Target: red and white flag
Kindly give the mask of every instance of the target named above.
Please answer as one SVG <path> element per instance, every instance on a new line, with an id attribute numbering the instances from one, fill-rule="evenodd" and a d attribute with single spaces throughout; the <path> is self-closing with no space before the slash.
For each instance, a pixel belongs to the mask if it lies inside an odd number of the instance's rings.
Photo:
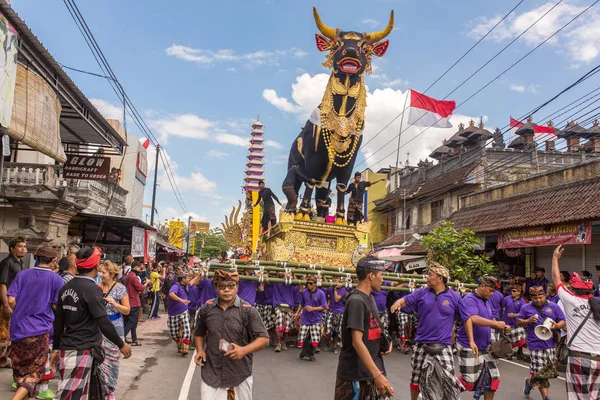
<path id="1" fill-rule="evenodd" d="M 553 127 L 538 125 L 534 124 L 534 134 L 554 135 L 555 137 L 556 133 Z M 511 117 L 510 120 L 510 131 L 511 135 L 515 135 L 517 130 L 522 127 L 524 123 L 515 119 Z"/>
<path id="2" fill-rule="evenodd" d="M 142 145 L 144 149 L 148 149 L 150 142 L 149 138 L 147 138 L 143 143 Z"/>
<path id="3" fill-rule="evenodd" d="M 516 135 L 516 131 L 524 125 L 524 123 L 515 119 L 511 117 L 510 118 L 510 134 L 511 136 L 515 136 Z"/>
<path id="4" fill-rule="evenodd" d="M 455 101 L 438 100 L 427 96 L 414 90 L 410 89 L 410 105 L 408 123 L 415 126 L 430 127 L 449 128 L 453 127 L 449 120 L 456 106 Z"/>
<path id="5" fill-rule="evenodd" d="M 201 248 L 204 248 L 205 243 L 204 242 L 204 236 L 202 239 Z"/>

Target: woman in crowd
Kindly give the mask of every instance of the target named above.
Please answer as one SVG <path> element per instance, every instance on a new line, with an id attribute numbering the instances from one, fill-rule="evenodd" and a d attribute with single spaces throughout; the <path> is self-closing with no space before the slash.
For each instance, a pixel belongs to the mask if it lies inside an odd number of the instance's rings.
<path id="1" fill-rule="evenodd" d="M 129 299 L 126 287 L 117 281 L 119 276 L 120 268 L 110 261 L 105 261 L 101 266 L 99 272 L 101 279 L 99 285 L 102 290 L 108 316 L 120 336 L 124 339 L 124 322 L 123 315 L 128 315 L 130 311 Z M 105 359 L 101 366 L 101 370 L 105 385 L 108 391 L 107 395 L 109 400 L 114 400 L 119 372 L 119 365 L 121 353 L 118 347 L 103 336 L 103 347 L 105 351 Z"/>

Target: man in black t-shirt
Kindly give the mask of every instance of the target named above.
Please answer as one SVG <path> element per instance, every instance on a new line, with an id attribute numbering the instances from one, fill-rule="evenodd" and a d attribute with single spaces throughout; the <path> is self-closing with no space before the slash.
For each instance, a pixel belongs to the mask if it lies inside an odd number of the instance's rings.
<path id="1" fill-rule="evenodd" d="M 64 285 L 59 293 L 53 329 L 53 350 L 51 361 L 53 368 L 61 361 L 60 377 L 57 398 L 81 399 L 85 393 L 89 394 L 100 382 L 92 382 L 92 369 L 99 366 L 93 354 L 99 354 L 102 344 L 103 335 L 118 347 L 125 358 L 130 358 L 132 349 L 119 336 L 115 328 L 108 317 L 102 291 L 93 279 L 97 276 L 101 257 L 101 248 L 95 247 L 85 247 L 76 253 L 76 262 L 78 275 Z"/>
<path id="2" fill-rule="evenodd" d="M 273 193 L 271 189 L 266 187 L 264 181 L 260 181 L 259 184 L 260 189 L 257 200 L 253 207 L 255 207 L 259 204 L 262 199 L 263 203 L 263 216 L 261 222 L 264 231 L 268 232 L 272 226 L 274 226 L 277 222 L 276 218 L 274 200 L 281 206 L 280 202 L 276 195 Z"/>
<path id="3" fill-rule="evenodd" d="M 387 379 L 382 355 L 390 353 L 392 349 L 392 343 L 385 353 L 380 353 L 380 341 L 383 334 L 375 302 L 371 295 L 372 291 L 381 289 L 385 267 L 385 263 L 371 256 L 360 259 L 355 270 L 359 280 L 357 288 L 347 297 L 344 313 L 342 319 L 342 348 L 339 359 L 335 389 L 335 400 L 357 400 L 377 399 L 381 396 L 393 396 L 393 389 Z M 354 382 L 359 382 L 360 389 L 357 394 L 354 388 Z"/>
<path id="4" fill-rule="evenodd" d="M 355 225 L 363 220 L 364 216 L 362 210 L 363 210 L 364 194 L 367 188 L 374 184 L 384 180 L 384 177 L 373 182 L 365 181 L 361 183 L 361 173 L 356 171 L 354 182 L 351 183 L 346 190 L 345 194 L 350 194 L 350 198 L 348 206 L 347 217 L 347 222 Z"/>

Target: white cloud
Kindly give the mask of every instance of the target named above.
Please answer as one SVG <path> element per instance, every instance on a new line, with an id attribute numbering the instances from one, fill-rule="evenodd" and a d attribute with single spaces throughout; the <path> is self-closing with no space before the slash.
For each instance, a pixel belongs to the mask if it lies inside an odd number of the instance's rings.
<path id="1" fill-rule="evenodd" d="M 399 78 L 395 79 L 391 79 L 384 73 L 373 73 L 370 78 L 373 80 L 375 80 L 378 86 L 384 88 L 386 87 L 395 88 L 403 86 L 408 86 L 409 81 Z"/>
<path id="2" fill-rule="evenodd" d="M 193 221 L 205 221 L 207 220 L 205 216 L 194 212 L 188 212 L 187 214 L 183 214 L 177 210 L 171 207 L 166 207 L 159 210 L 159 215 L 164 219 L 173 219 L 182 221 L 187 224 L 188 219 L 191 215 Z"/>
<path id="3" fill-rule="evenodd" d="M 369 92 L 367 98 L 366 119 L 363 143 L 367 143 L 372 137 L 376 138 L 361 149 L 365 157 L 369 157 L 366 162 L 357 167 L 361 170 L 367 166 L 376 169 L 386 166 L 395 165 L 396 152 L 388 156 L 397 145 L 397 139 L 392 139 L 399 133 L 400 117 L 376 137 L 374 136 L 395 117 L 402 112 L 402 108 L 404 104 L 405 94 L 400 90 L 385 88 Z M 323 74 L 312 76 L 305 74 L 298 77 L 296 81 L 292 86 L 292 97 L 294 102 L 277 96 L 278 101 L 273 102 L 271 98 L 263 95 L 267 101 L 279 109 L 305 120 L 313 109 L 319 104 L 329 75 Z M 400 159 L 404 163 L 409 152 L 412 165 L 416 164 L 417 160 L 426 158 L 435 149 L 441 145 L 444 138 L 448 138 L 456 132 L 457 126 L 460 122 L 468 124 L 469 120 L 478 118 L 462 115 L 455 115 L 450 119 L 454 126 L 452 129 L 430 128 L 417 137 L 426 128 L 416 127 L 407 128 L 405 123 L 402 135 L 402 144 L 414 138 L 408 145 L 401 146 Z M 279 155 L 274 157 L 283 159 L 285 155 Z M 408 119 L 408 113 L 403 117 Z M 391 140 L 390 144 L 385 143 Z"/>
<path id="4" fill-rule="evenodd" d="M 527 92 L 530 93 L 537 94 L 538 92 L 539 85 L 535 84 L 530 84 L 526 86 L 521 84 L 515 84 L 513 83 L 509 85 L 509 89 L 516 92 L 523 93 Z"/>
<path id="5" fill-rule="evenodd" d="M 521 14 L 513 13 L 504 21 L 487 37 L 492 40 L 499 42 L 517 37 L 521 33 L 547 12 L 545 16 L 523 35 L 521 39 L 530 47 L 537 45 L 560 29 L 586 8 L 579 6 L 575 0 L 563 1 L 550 11 L 555 3 L 549 2 Z M 590 10 L 559 34 L 547 42 L 555 45 L 560 49 L 564 49 L 574 61 L 588 63 L 597 57 L 600 52 L 600 14 L 595 10 Z M 485 35 L 502 17 L 497 15 L 492 17 L 480 17 L 476 19 L 476 23 L 467 34 L 474 39 L 478 39 Z"/>
<path id="6" fill-rule="evenodd" d="M 208 158 L 215 159 L 222 159 L 230 155 L 230 153 L 217 151 L 218 150 L 211 150 L 206 154 Z"/>
<path id="7" fill-rule="evenodd" d="M 360 24 L 371 28 L 375 28 L 381 25 L 382 24 L 378 21 L 373 19 L 364 19 L 360 21 Z"/>
<path id="8" fill-rule="evenodd" d="M 95 98 L 91 98 L 90 101 L 95 108 L 101 113 L 104 118 L 109 119 L 121 120 L 123 115 L 123 107 L 115 105 L 107 101 L 100 99 Z"/>
<path id="9" fill-rule="evenodd" d="M 250 136 L 246 137 L 234 135 L 229 133 L 217 122 L 202 118 L 194 114 L 182 114 L 149 121 L 150 125 L 158 134 L 161 142 L 166 143 L 169 136 L 175 136 L 193 139 L 206 139 L 214 141 L 218 143 L 235 145 L 236 146 L 247 147 Z"/>
<path id="10" fill-rule="evenodd" d="M 281 143 L 271 140 L 265 140 L 264 142 L 267 147 L 271 147 L 280 150 L 284 148 L 284 147 Z"/>
<path id="11" fill-rule="evenodd" d="M 524 85 L 511 84 L 509 88 L 511 89 L 509 90 L 515 91 L 521 93 L 525 92 L 526 89 Z"/>
<path id="12" fill-rule="evenodd" d="M 231 49 L 210 50 L 206 49 L 199 49 L 181 45 L 173 44 L 165 50 L 167 55 L 172 56 L 187 61 L 193 62 L 207 66 L 212 66 L 218 63 L 231 62 L 247 62 L 246 67 L 250 68 L 256 65 L 278 65 L 280 59 L 290 56 L 294 58 L 302 58 L 309 54 L 301 49 L 292 47 L 291 49 L 270 51 L 261 50 L 249 53 L 240 54 Z"/>

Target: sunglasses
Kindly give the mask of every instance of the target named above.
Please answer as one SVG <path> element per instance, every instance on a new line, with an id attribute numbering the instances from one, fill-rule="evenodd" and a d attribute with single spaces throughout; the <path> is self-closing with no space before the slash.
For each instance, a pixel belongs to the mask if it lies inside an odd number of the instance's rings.
<path id="1" fill-rule="evenodd" d="M 227 289 L 232 290 L 236 288 L 237 286 L 237 284 L 220 284 L 216 287 L 220 290 L 225 290 Z"/>
<path id="2" fill-rule="evenodd" d="M 312 285 L 316 283 L 312 281 L 308 281 L 307 280 L 306 285 Z"/>
<path id="3" fill-rule="evenodd" d="M 521 292 L 521 291 L 516 289 L 512 289 L 511 292 Z"/>

